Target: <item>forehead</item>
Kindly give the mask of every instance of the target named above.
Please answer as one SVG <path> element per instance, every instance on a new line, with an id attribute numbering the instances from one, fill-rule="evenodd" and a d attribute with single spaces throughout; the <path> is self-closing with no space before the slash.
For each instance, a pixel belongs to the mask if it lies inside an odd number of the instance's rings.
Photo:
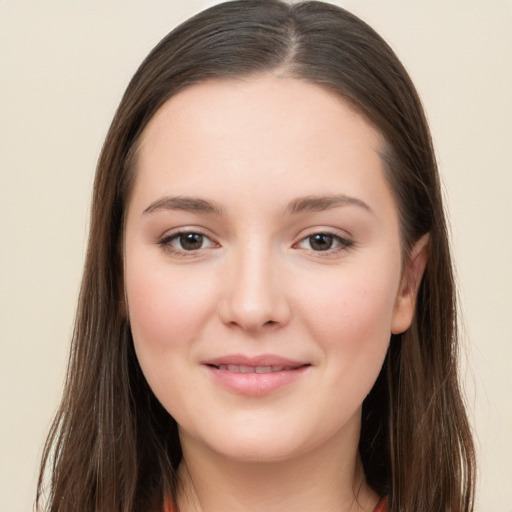
<path id="1" fill-rule="evenodd" d="M 267 138 L 274 141 L 278 129 L 282 136 L 278 141 L 283 143 L 296 141 L 300 136 L 325 140 L 326 144 L 335 138 L 338 145 L 349 135 L 352 140 L 358 138 L 374 150 L 382 149 L 385 143 L 379 132 L 346 100 L 335 92 L 304 80 L 270 73 L 243 78 L 223 79 L 212 79 L 186 88 L 170 98 L 157 112 L 149 122 L 141 138 L 140 147 L 148 146 L 176 129 L 175 135 L 194 137 L 210 133 L 220 137 L 237 133 L 237 142 L 241 142 L 245 134 L 250 131 L 251 140 L 245 140 L 253 146 Z M 254 131 L 259 131 L 259 140 L 253 140 Z"/>
<path id="2" fill-rule="evenodd" d="M 303 80 L 269 74 L 245 79 L 212 80 L 186 88 L 168 100 L 151 119 L 142 136 L 136 159 L 135 193 L 144 196 L 146 202 L 167 195 L 205 196 L 220 202 L 224 200 L 252 202 L 273 201 L 278 206 L 279 201 L 289 201 L 299 196 L 311 195 L 348 194 L 370 203 L 389 193 L 381 154 L 384 144 L 381 134 L 342 97 L 326 89 Z"/>

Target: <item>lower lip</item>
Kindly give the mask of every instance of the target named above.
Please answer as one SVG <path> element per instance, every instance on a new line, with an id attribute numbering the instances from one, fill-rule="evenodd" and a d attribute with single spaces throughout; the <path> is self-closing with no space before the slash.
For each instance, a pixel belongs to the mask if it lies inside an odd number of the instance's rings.
<path id="1" fill-rule="evenodd" d="M 239 373 L 221 369 L 211 366 L 205 366 L 209 373 L 216 382 L 229 390 L 242 395 L 251 396 L 261 396 L 269 394 L 279 389 L 284 387 L 298 379 L 305 374 L 310 366 L 306 365 L 290 370 L 285 370 L 276 372 L 262 373 Z"/>

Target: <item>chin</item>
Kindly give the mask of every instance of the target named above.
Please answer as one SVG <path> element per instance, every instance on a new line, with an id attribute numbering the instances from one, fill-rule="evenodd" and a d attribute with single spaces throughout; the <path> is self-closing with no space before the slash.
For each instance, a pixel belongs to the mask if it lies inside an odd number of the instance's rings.
<path id="1" fill-rule="evenodd" d="M 241 439 L 228 446 L 217 447 L 217 454 L 231 461 L 242 463 L 271 463 L 284 462 L 299 457 L 308 451 L 307 447 L 301 443 L 294 443 L 289 440 L 287 442 L 279 436 L 272 439 Z"/>
<path id="2" fill-rule="evenodd" d="M 206 450 L 227 460 L 235 462 L 260 463 L 270 463 L 290 461 L 304 456 L 316 454 L 321 456 L 334 450 L 344 450 L 348 445 L 357 447 L 360 422 L 360 416 L 359 411 L 341 424 L 330 424 L 326 421 L 320 429 L 318 424 L 310 424 L 306 421 L 279 421 L 278 413 L 274 412 L 273 418 L 258 422 L 254 416 L 245 419 L 244 424 L 228 425 L 224 422 L 209 422 L 208 432 L 188 432 L 180 427 L 180 436 L 184 446 L 193 444 L 200 450 Z"/>

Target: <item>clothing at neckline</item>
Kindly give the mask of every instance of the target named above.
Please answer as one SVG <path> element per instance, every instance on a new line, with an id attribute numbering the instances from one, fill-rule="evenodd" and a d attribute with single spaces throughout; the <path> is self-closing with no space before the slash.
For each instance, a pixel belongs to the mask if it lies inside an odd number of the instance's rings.
<path id="1" fill-rule="evenodd" d="M 388 504 L 387 499 L 386 497 L 382 497 L 378 503 L 373 511 L 374 512 L 387 512 L 388 510 Z"/>
<path id="2" fill-rule="evenodd" d="M 387 499 L 388 498 L 384 497 L 379 500 L 379 501 L 373 511 L 374 512 L 388 512 Z M 178 512 L 175 508 L 171 503 L 167 503 L 164 508 L 164 512 Z"/>

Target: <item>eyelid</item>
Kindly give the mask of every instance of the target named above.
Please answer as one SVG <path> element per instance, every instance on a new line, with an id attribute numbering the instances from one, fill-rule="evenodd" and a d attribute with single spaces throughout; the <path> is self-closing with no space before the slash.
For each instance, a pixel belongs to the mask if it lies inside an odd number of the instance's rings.
<path id="1" fill-rule="evenodd" d="M 343 235 L 337 230 L 330 228 L 323 229 L 321 228 L 316 228 L 305 234 L 302 233 L 298 241 L 293 244 L 294 248 L 302 249 L 316 256 L 325 257 L 336 255 L 337 253 L 345 251 L 351 248 L 355 245 L 355 242 L 349 234 Z M 301 244 L 316 235 L 326 235 L 331 237 L 337 241 L 339 245 L 336 247 L 327 249 L 322 251 L 298 247 Z"/>
<path id="2" fill-rule="evenodd" d="M 207 234 L 203 228 L 184 226 L 167 231 L 157 239 L 157 244 L 161 246 L 164 251 L 170 254 L 182 257 L 198 257 L 204 254 L 204 251 L 220 247 L 220 245 L 211 234 Z M 303 250 L 317 257 L 324 257 L 333 256 L 340 252 L 346 251 L 354 246 L 355 242 L 349 234 L 340 234 L 340 230 L 332 228 L 319 228 L 310 228 L 309 232 L 303 232 L 297 236 L 298 240 L 292 244 L 292 248 Z M 189 250 L 177 248 L 170 244 L 179 237 L 186 234 L 194 234 L 199 235 L 211 242 L 208 246 Z M 300 245 L 316 235 L 324 235 L 332 237 L 336 242 L 338 246 L 322 250 L 317 250 L 300 247 Z"/>
<path id="3" fill-rule="evenodd" d="M 193 227 L 186 227 L 175 228 L 174 230 L 166 231 L 163 235 L 158 238 L 157 243 L 167 253 L 181 257 L 197 257 L 203 254 L 205 250 L 220 247 L 219 243 L 215 241 L 211 235 L 205 233 L 204 229 Z M 170 244 L 182 235 L 186 235 L 187 234 L 194 234 L 202 236 L 205 239 L 209 240 L 210 244 L 208 247 L 203 247 L 193 250 L 188 250 L 176 248 Z"/>

